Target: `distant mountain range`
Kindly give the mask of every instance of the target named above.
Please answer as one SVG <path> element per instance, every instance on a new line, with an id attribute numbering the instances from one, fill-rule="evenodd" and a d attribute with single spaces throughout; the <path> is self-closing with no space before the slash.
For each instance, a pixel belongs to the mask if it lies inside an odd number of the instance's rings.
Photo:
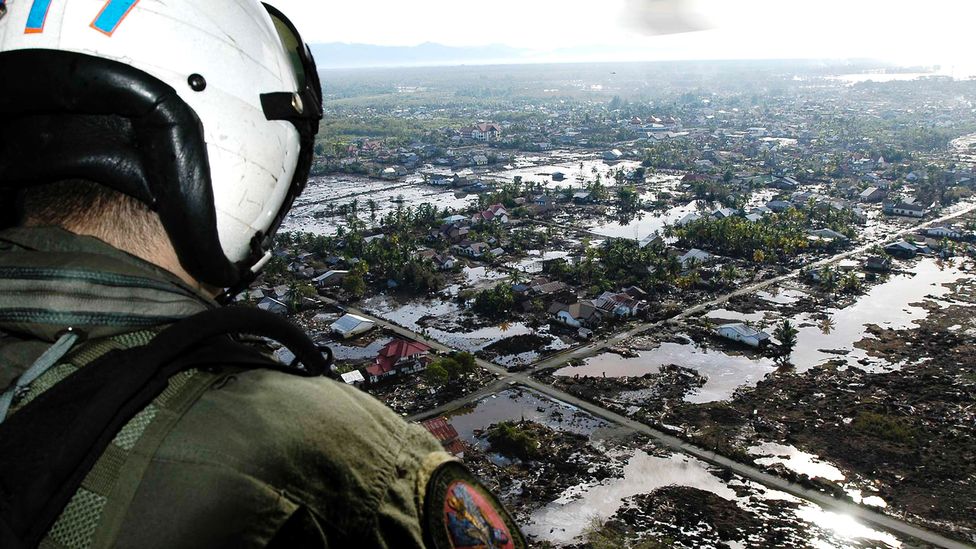
<path id="1" fill-rule="evenodd" d="M 434 43 L 425 43 L 417 46 L 405 47 L 342 43 L 311 44 L 312 50 L 318 66 L 323 69 L 348 68 L 424 66 L 445 65 L 503 63 L 510 63 L 529 56 L 532 52 L 502 45 L 493 45 L 474 47 L 452 47 Z"/>

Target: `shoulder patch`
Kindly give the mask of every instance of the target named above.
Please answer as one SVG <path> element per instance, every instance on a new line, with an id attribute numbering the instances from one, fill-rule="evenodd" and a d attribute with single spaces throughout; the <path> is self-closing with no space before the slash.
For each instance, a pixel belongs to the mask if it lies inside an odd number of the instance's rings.
<path id="1" fill-rule="evenodd" d="M 525 549 L 526 544 L 517 526 L 497 499 L 463 466 L 456 462 L 449 462 L 438 468 L 428 481 L 424 506 L 424 536 L 426 545 L 435 549 Z"/>

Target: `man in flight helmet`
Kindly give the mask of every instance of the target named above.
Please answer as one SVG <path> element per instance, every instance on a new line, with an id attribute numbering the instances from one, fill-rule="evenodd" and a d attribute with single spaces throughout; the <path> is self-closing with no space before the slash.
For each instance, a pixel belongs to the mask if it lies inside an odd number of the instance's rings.
<path id="1" fill-rule="evenodd" d="M 23 419 L 34 416 L 72 425 L 66 410 L 87 410 L 98 405 L 68 401 L 61 409 L 43 409 L 53 396 L 130 356 L 123 372 L 140 370 L 139 351 L 150 348 L 159 360 L 167 327 L 218 310 L 217 299 L 245 287 L 268 261 L 275 232 L 307 180 L 321 112 L 321 89 L 311 54 L 292 23 L 275 8 L 249 0 L 0 0 L 0 392 L 0 438 L 26 433 L 40 443 L 52 431 Z M 76 484 L 53 482 L 55 471 L 37 470 L 38 479 L 0 478 L 0 545 L 53 548 L 310 547 L 524 547 L 522 536 L 500 503 L 423 429 L 406 423 L 368 395 L 323 377 L 290 374 L 286 368 L 212 364 L 217 353 L 210 352 L 208 367 L 173 369 L 147 403 L 125 415 L 113 408 L 104 417 L 125 417 L 116 428 L 105 428 L 96 451 L 75 451 L 76 428 L 64 429 L 63 440 L 47 440 L 43 456 L 29 442 L 12 453 L 42 460 L 85 455 Z M 40 531 L 36 517 L 23 515 L 20 508 L 49 508 L 57 498 L 17 490 L 22 482 L 46 482 L 63 502 Z M 112 378 L 106 379 L 99 394 L 113 393 Z M 132 408 L 128 393 L 114 396 Z"/>

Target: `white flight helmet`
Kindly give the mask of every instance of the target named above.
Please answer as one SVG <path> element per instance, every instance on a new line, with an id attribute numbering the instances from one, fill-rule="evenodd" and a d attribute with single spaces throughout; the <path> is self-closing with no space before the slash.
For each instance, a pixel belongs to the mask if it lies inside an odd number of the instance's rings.
<path id="1" fill-rule="evenodd" d="M 95 181 L 141 200 L 158 212 L 184 268 L 199 280 L 218 287 L 232 287 L 247 283 L 269 258 L 274 233 L 308 179 L 315 137 L 322 114 L 320 84 L 311 53 L 292 24 L 276 9 L 251 0 L 0 0 L 0 228 L 13 224 L 10 196 L 28 186 L 72 179 Z"/>

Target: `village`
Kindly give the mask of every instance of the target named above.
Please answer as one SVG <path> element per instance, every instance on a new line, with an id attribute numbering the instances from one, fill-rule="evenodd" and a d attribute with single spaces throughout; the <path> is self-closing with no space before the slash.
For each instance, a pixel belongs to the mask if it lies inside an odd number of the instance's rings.
<path id="1" fill-rule="evenodd" d="M 966 543 L 976 541 L 971 503 L 974 455 L 976 364 L 970 358 L 976 335 L 971 309 L 976 302 L 976 178 L 969 135 L 975 132 L 973 83 L 942 80 L 855 84 L 812 76 L 787 92 L 759 95 L 714 83 L 718 94 L 671 89 L 655 100 L 621 99 L 617 89 L 597 96 L 575 84 L 574 101 L 540 100 L 501 111 L 474 106 L 451 113 L 452 126 L 428 107 L 402 107 L 395 117 L 423 121 L 396 138 L 330 135 L 319 144 L 315 178 L 289 218 L 268 271 L 240 300 L 295 319 L 321 344 L 331 347 L 342 382 L 360 387 L 428 430 L 498 490 L 538 546 L 619 546 L 653 534 L 682 546 L 799 546 L 840 540 L 863 547 L 897 547 L 910 538 L 877 525 L 837 526 L 832 506 L 853 505 Z M 772 473 L 794 487 L 781 497 L 758 478 Z M 703 452 L 742 464 L 742 469 L 723 469 Z M 669 436 L 704 453 L 677 454 Z M 353 106 L 331 113 L 340 120 Z"/>

